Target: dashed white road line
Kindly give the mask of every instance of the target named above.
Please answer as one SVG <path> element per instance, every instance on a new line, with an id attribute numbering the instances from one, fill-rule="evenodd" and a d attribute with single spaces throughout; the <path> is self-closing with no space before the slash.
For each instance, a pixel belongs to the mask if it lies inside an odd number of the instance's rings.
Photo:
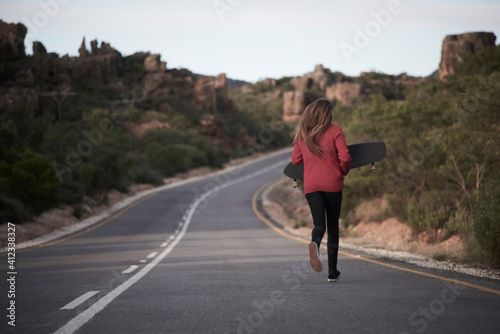
<path id="1" fill-rule="evenodd" d="M 99 292 L 100 291 L 90 291 L 77 298 L 71 302 L 59 309 L 62 310 L 69 310 L 73 309 L 78 306 L 85 301 L 93 296 Z"/>
<path id="2" fill-rule="evenodd" d="M 111 302 L 148 273 L 172 251 L 184 236 L 194 214 L 198 206 L 216 191 L 234 184 L 247 180 L 255 175 L 262 174 L 274 168 L 281 167 L 290 160 L 287 158 L 262 169 L 257 173 L 253 173 L 230 181 L 216 187 L 204 193 L 193 202 L 189 209 L 182 229 L 178 235 L 178 237 L 173 240 L 171 244 L 149 263 L 138 272 L 99 300 L 84 311 L 80 313 L 55 332 L 53 334 L 72 334 L 85 324 L 94 316 L 105 308 Z"/>
<path id="3" fill-rule="evenodd" d="M 163 242 L 160 247 L 163 248 L 167 246 L 168 244 L 168 242 Z"/>
<path id="4" fill-rule="evenodd" d="M 140 260 L 140 263 L 146 263 L 148 261 L 144 260 Z"/>
<path id="5" fill-rule="evenodd" d="M 131 265 L 130 267 L 122 272 L 122 274 L 127 274 L 132 272 L 139 267 L 136 265 Z"/>
<path id="6" fill-rule="evenodd" d="M 157 252 L 153 252 L 151 253 L 146 257 L 149 258 L 153 258 L 159 253 Z"/>

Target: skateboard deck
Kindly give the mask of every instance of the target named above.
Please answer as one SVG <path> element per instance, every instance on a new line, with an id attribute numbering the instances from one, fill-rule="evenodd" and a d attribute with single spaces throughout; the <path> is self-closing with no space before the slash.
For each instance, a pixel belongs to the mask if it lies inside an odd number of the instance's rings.
<path id="1" fill-rule="evenodd" d="M 349 152 L 351 156 L 351 169 L 356 168 L 367 165 L 372 165 L 377 162 L 385 158 L 386 154 L 386 146 L 384 142 L 373 142 L 371 143 L 363 143 L 351 145 L 348 146 Z M 290 162 L 285 168 L 283 172 L 287 176 L 293 179 L 303 179 L 304 165 L 294 165 Z"/>

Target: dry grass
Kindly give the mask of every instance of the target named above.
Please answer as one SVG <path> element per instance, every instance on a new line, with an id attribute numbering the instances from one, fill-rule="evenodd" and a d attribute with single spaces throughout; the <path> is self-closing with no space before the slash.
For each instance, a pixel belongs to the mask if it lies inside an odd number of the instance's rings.
<path id="1" fill-rule="evenodd" d="M 387 202 L 384 198 L 380 198 L 371 200 L 363 201 L 355 208 L 352 214 L 351 221 L 356 224 L 359 222 L 382 222 L 388 215 L 388 207 Z"/>

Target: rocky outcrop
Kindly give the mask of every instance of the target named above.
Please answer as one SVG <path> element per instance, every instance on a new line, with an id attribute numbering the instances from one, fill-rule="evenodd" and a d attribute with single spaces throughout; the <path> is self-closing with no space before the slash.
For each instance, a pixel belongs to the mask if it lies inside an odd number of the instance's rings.
<path id="1" fill-rule="evenodd" d="M 297 90 L 305 90 L 315 85 L 320 91 L 325 92 L 326 88 L 333 83 L 340 82 L 344 76 L 339 72 L 333 72 L 329 69 L 325 68 L 321 65 L 317 65 L 313 72 L 307 72 L 304 76 L 300 77 L 296 77 L 291 79 L 291 83 L 295 88 Z"/>
<path id="2" fill-rule="evenodd" d="M 228 81 L 225 73 L 220 73 L 215 79 L 214 85 L 216 94 L 218 95 L 223 99 L 227 99 L 228 97 Z"/>
<path id="3" fill-rule="evenodd" d="M 86 44 L 85 37 L 83 37 L 82 43 L 79 49 L 79 54 L 81 58 L 84 58 L 88 56 L 89 54 L 86 48 Z"/>
<path id="4" fill-rule="evenodd" d="M 218 118 L 212 114 L 204 114 L 200 119 L 200 128 L 199 133 L 202 135 L 213 138 L 221 138 L 224 134 L 224 126 L 225 122 L 222 119 Z"/>
<path id="5" fill-rule="evenodd" d="M 192 91 L 194 86 L 193 73 L 185 69 L 173 69 L 165 72 L 161 72 L 146 73 L 146 74 L 143 80 L 143 98 L 149 98 L 157 96 L 173 94 L 177 96 L 182 96 L 187 91 Z"/>
<path id="6" fill-rule="evenodd" d="M 471 54 L 474 54 L 488 47 L 495 46 L 496 37 L 494 33 L 486 32 L 476 32 L 472 33 L 468 33 L 456 35 L 449 35 L 445 37 L 442 44 L 441 57 L 441 61 L 439 65 L 439 79 L 444 80 L 445 76 L 451 74 L 455 73 L 458 64 L 466 60 L 466 57 Z"/>
<path id="7" fill-rule="evenodd" d="M 165 72 L 167 70 L 166 67 L 166 62 L 161 61 L 161 55 L 159 54 L 152 54 L 147 57 L 146 58 L 144 62 L 144 69 L 146 72 L 153 73 Z"/>
<path id="8" fill-rule="evenodd" d="M 298 120 L 300 114 L 305 108 L 305 97 L 304 92 L 310 89 L 314 90 L 317 92 L 326 94 L 327 89 L 335 83 L 341 82 L 344 76 L 339 72 L 333 72 L 321 65 L 317 65 L 312 73 L 310 72 L 301 77 L 294 77 L 290 79 L 290 84 L 295 88 L 295 92 L 286 92 L 282 95 L 284 99 L 283 104 L 283 119 L 286 121 L 291 121 Z M 330 95 L 334 95 L 334 88 L 330 88 Z"/>
<path id="9" fill-rule="evenodd" d="M 81 82 L 90 79 L 98 82 L 102 84 L 117 84 L 124 67 L 124 61 L 122 55 L 107 43 L 101 42 L 101 48 L 97 47 L 97 39 L 91 42 L 93 52 L 89 52 L 85 47 L 85 37 L 79 50 L 80 57 L 70 57 L 66 55 L 61 57 L 54 53 L 48 53 L 43 45 L 38 42 L 33 42 L 33 60 L 32 65 L 36 76 L 42 81 L 54 86 L 69 88 L 75 82 Z"/>
<path id="10" fill-rule="evenodd" d="M 14 60 L 22 58 L 26 56 L 25 51 L 24 41 L 27 31 L 27 27 L 20 23 L 14 24 L 9 24 L 1 20 L 0 21 L 0 61 L 5 61 Z"/>
<path id="11" fill-rule="evenodd" d="M 74 59 L 74 68 L 84 73 L 89 77 L 103 84 L 111 84 L 116 83 L 123 70 L 124 64 L 123 58 L 121 54 L 107 43 L 103 42 L 99 48 L 97 40 L 91 41 L 91 53 L 89 54 L 85 47 L 85 38 L 82 43 L 82 47 L 80 49 L 80 55 L 84 55 L 84 56 Z"/>
<path id="12" fill-rule="evenodd" d="M 284 121 L 288 122 L 292 122 L 296 121 L 300 118 L 300 114 L 302 113 L 306 106 L 305 95 L 303 91 L 288 91 L 283 94 L 283 117 Z"/>
<path id="13" fill-rule="evenodd" d="M 37 58 L 39 57 L 43 57 L 47 55 L 47 51 L 43 44 L 41 42 L 35 41 L 34 41 L 32 45 L 33 55 L 33 57 Z"/>
<path id="14" fill-rule="evenodd" d="M 317 65 L 315 68 L 314 72 L 306 74 L 306 77 L 311 78 L 314 83 L 318 85 L 318 86 L 321 91 L 325 91 L 326 87 L 332 83 L 333 79 L 332 73 L 329 69 L 325 69 L 322 65 Z"/>
<path id="15" fill-rule="evenodd" d="M 351 99 L 356 97 L 360 95 L 361 85 L 357 83 L 342 82 L 328 86 L 325 93 L 326 98 L 332 100 L 336 100 L 344 105 L 350 105 Z"/>
<path id="16" fill-rule="evenodd" d="M 216 103 L 216 99 L 214 83 L 214 79 L 211 77 L 199 77 L 196 82 L 194 88 L 194 97 L 198 106 L 198 109 L 203 110 L 207 112 L 215 113 Z"/>
<path id="17" fill-rule="evenodd" d="M 311 79 L 305 76 L 303 77 L 295 77 L 291 78 L 290 83 L 297 91 L 304 91 L 308 89 L 310 87 L 311 83 Z"/>
<path id="18" fill-rule="evenodd" d="M 199 110 L 200 110 L 214 114 L 218 112 L 227 113 L 231 112 L 234 109 L 228 97 L 228 81 L 225 74 L 221 73 L 216 78 L 201 76 L 196 80 L 194 87 L 194 98 Z"/>
<path id="19" fill-rule="evenodd" d="M 243 85 L 240 89 L 243 94 L 252 94 L 254 93 L 254 89 L 252 88 L 250 84 L 246 84 L 244 85 Z"/>
<path id="20" fill-rule="evenodd" d="M 265 87 L 269 89 L 276 87 L 277 83 L 275 79 L 270 78 L 266 78 L 258 82 L 257 84 L 260 84 Z"/>

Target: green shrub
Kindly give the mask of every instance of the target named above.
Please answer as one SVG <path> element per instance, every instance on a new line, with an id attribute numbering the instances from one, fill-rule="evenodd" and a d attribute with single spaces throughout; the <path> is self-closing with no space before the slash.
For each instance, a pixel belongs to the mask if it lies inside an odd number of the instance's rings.
<path id="1" fill-rule="evenodd" d="M 26 148 L 20 153 L 15 152 L 10 155 L 9 160 L 0 162 L 0 185 L 7 193 L 11 194 L 36 214 L 40 213 L 56 206 L 60 200 L 59 190 L 60 184 L 50 161 L 43 156 L 33 152 Z"/>
<path id="2" fill-rule="evenodd" d="M 167 145 L 163 146 L 157 143 L 153 143 L 146 148 L 146 155 L 151 165 L 162 172 L 167 177 L 172 176 L 178 173 L 187 171 L 188 169 L 204 165 L 207 163 L 205 155 L 195 147 L 187 145 L 175 144 Z"/>
<path id="3" fill-rule="evenodd" d="M 148 164 L 145 163 L 137 165 L 134 171 L 134 177 L 133 182 L 141 184 L 150 184 L 158 186 L 163 184 L 163 178 L 159 172 L 151 168 L 152 167 Z"/>
<path id="4" fill-rule="evenodd" d="M 452 234 L 458 233 L 462 236 L 467 237 L 472 235 L 473 224 L 471 215 L 468 209 L 463 205 L 454 210 L 445 226 L 445 231 Z"/>
<path id="5" fill-rule="evenodd" d="M 498 187 L 499 182 L 491 182 L 481 193 L 478 201 L 474 209 L 473 215 L 474 221 L 474 234 L 481 247 L 493 263 L 500 264 L 500 187 Z"/>
<path id="6" fill-rule="evenodd" d="M 85 194 L 85 190 L 83 185 L 79 182 L 74 179 L 73 173 L 66 173 L 59 191 L 62 202 L 66 204 L 71 205 L 78 204 L 82 202 Z"/>
<path id="7" fill-rule="evenodd" d="M 422 194 L 418 199 L 414 197 L 410 198 L 406 206 L 405 214 L 407 222 L 415 233 L 422 232 L 429 229 L 437 231 L 439 229 L 443 229 L 446 223 L 449 219 L 451 215 L 451 210 L 444 205 L 441 192 L 436 191 L 429 191 Z"/>
<path id="8" fill-rule="evenodd" d="M 32 218 L 32 215 L 28 209 L 18 200 L 5 195 L 0 195 L 0 224 L 3 224 L 9 222 L 16 224 L 28 221 Z"/>
<path id="9" fill-rule="evenodd" d="M 96 190 L 101 191 L 115 189 L 121 192 L 127 192 L 130 185 L 130 173 L 132 166 L 133 160 L 127 156 L 125 148 L 127 145 L 125 136 L 119 136 L 113 137 L 108 135 L 108 137 L 105 137 L 101 145 L 94 150 L 90 156 L 90 161 L 95 167 L 93 174 L 93 184 Z"/>

